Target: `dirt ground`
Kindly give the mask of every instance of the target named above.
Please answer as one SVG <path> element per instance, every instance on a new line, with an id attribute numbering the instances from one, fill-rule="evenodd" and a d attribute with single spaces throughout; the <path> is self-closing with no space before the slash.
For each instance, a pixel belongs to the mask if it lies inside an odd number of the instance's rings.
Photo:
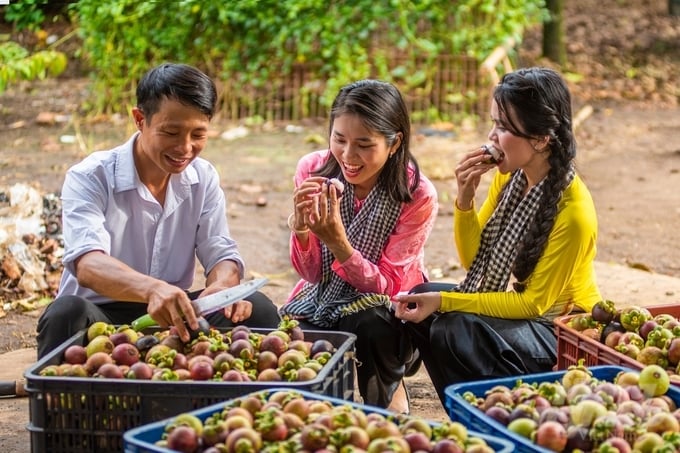
<path id="1" fill-rule="evenodd" d="M 588 113 L 577 128 L 579 171 L 591 190 L 598 211 L 599 225 L 598 261 L 680 278 L 680 138 L 680 81 L 680 18 L 668 18 L 660 1 L 584 1 L 568 2 L 567 24 L 571 72 L 582 74 L 584 79 L 573 84 L 574 112 Z M 264 290 L 274 301 L 282 303 L 297 278 L 288 261 L 286 219 L 291 209 L 292 174 L 299 156 L 324 145 L 326 124 L 305 125 L 291 133 L 282 124 L 249 130 L 246 136 L 230 141 L 219 136 L 237 125 L 216 121 L 213 125 L 215 136 L 202 155 L 218 167 L 227 196 L 230 228 L 248 264 L 248 277 L 267 276 L 271 281 Z M 65 170 L 92 151 L 115 146 L 134 132 L 129 118 L 111 118 L 95 124 L 82 123 L 74 114 L 87 94 L 86 78 L 63 78 L 17 85 L 0 96 L 0 188 L 24 181 L 46 193 L 59 191 Z M 454 167 L 461 154 L 485 141 L 485 131 L 455 128 L 450 136 L 415 135 L 414 150 L 424 173 L 430 177 L 438 188 L 441 208 L 435 228 L 427 244 L 426 259 L 431 278 L 457 280 L 463 277 L 452 240 L 452 201 L 455 196 Z M 0 401 L 0 451 L 28 452 L 26 398 Z M 9 310 L 0 320 L 0 353 L 35 347 L 34 330 L 39 311 Z M 437 401 L 423 369 L 407 381 L 414 413 L 437 421 L 447 416 Z M 520 54 L 523 65 L 542 64 L 534 58 L 540 41 L 540 30 L 528 34 Z M 54 124 L 39 124 L 36 120 L 40 111 L 57 115 Z M 680 302 L 680 286 L 665 292 L 669 302 Z M 625 298 L 620 292 L 604 293 L 605 298 Z M 644 303 L 645 293 L 632 295 Z M 606 268 L 598 278 L 607 279 Z M 71 115 L 61 123 L 59 115 Z"/>

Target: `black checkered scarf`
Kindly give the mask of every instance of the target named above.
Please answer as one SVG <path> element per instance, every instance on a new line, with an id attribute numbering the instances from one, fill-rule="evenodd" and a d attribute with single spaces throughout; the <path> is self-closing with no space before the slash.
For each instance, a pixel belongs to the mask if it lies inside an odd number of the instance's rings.
<path id="1" fill-rule="evenodd" d="M 547 178 L 546 178 L 530 189 L 527 195 L 523 196 L 527 181 L 523 172 L 519 169 L 512 176 L 502 198 L 491 217 L 482 230 L 479 249 L 464 280 L 457 289 L 458 292 L 470 293 L 477 292 L 503 292 L 507 290 L 513 264 L 518 252 L 517 246 L 521 241 L 528 227 L 535 217 Z"/>
<path id="2" fill-rule="evenodd" d="M 389 306 L 390 298 L 387 294 L 367 293 L 360 293 L 351 285 L 340 278 L 331 268 L 334 257 L 327 247 L 322 242 L 321 246 L 322 266 L 322 277 L 319 283 L 306 282 L 298 294 L 279 309 L 280 314 L 302 319 L 320 327 L 331 328 L 344 316 L 377 306 Z M 401 211 L 401 203 L 393 201 L 382 185 L 376 185 L 369 194 L 360 210 L 355 215 L 353 186 L 346 183 L 340 205 L 340 213 L 350 244 L 372 263 L 377 263 L 382 253 L 383 247 L 394 228 Z"/>

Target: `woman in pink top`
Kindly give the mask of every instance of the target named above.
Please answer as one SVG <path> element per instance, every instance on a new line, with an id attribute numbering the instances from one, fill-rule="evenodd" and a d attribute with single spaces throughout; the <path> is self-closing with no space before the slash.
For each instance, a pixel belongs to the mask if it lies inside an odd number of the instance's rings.
<path id="1" fill-rule="evenodd" d="M 402 332 L 401 324 L 392 314 L 390 301 L 393 296 L 425 281 L 427 276 L 424 264 L 424 246 L 434 223 L 438 207 L 436 190 L 430 181 L 422 175 L 410 148 L 410 122 L 406 106 L 398 89 L 389 83 L 373 80 L 362 80 L 343 87 L 333 103 L 330 116 L 329 149 L 308 154 L 299 161 L 295 175 L 294 212 L 288 220 L 291 229 L 290 252 L 292 264 L 302 278 L 292 292 L 287 303 L 280 308 L 280 315 L 300 320 L 302 328 L 344 331 L 355 333 L 359 391 L 365 403 L 387 408 L 404 375 L 406 362 L 411 359 L 412 349 Z"/>

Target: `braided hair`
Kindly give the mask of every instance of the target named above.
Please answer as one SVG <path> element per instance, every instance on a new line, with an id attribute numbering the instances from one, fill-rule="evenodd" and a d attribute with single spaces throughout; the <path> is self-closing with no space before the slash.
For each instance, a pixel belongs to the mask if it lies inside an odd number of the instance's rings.
<path id="1" fill-rule="evenodd" d="M 515 292 L 523 292 L 526 288 L 526 284 L 543 252 L 557 215 L 558 204 L 564 191 L 570 182 L 570 176 L 573 172 L 576 147 L 572 124 L 571 96 L 568 87 L 560 74 L 552 69 L 534 67 L 521 69 L 504 75 L 494 91 L 493 97 L 498 106 L 500 114 L 506 124 L 509 131 L 515 135 L 529 139 L 549 137 L 547 152 L 549 152 L 548 161 L 550 167 L 536 216 L 518 245 L 518 253 L 513 266 L 512 272 L 517 281 L 514 285 Z"/>

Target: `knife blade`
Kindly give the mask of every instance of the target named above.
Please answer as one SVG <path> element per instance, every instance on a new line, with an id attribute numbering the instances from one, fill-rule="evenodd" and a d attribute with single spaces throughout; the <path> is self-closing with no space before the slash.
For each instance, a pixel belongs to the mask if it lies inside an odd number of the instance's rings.
<path id="1" fill-rule="evenodd" d="M 268 282 L 268 278 L 258 278 L 243 283 L 220 291 L 204 297 L 201 297 L 191 301 L 191 303 L 198 317 L 202 317 L 227 307 L 239 301 L 252 294 L 264 286 Z M 132 321 L 131 326 L 135 331 L 140 331 L 146 328 L 158 325 L 148 313 Z"/>
<path id="2" fill-rule="evenodd" d="M 265 285 L 269 280 L 265 278 L 259 278 L 237 285 L 207 296 L 195 299 L 191 302 L 194 309 L 199 316 L 205 316 L 235 303 L 250 295 Z"/>

